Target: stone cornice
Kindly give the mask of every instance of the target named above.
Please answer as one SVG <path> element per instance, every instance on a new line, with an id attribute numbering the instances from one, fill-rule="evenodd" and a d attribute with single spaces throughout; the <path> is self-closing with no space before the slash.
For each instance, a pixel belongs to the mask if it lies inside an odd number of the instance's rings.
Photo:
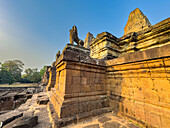
<path id="1" fill-rule="evenodd" d="M 143 51 L 134 52 L 126 54 L 125 56 L 110 60 L 107 60 L 105 61 L 107 66 L 111 66 L 116 65 L 129 63 L 138 62 L 146 60 L 155 59 L 169 57 L 170 55 L 170 50 L 169 52 L 170 46 L 170 44 L 160 47 L 150 49 Z"/>

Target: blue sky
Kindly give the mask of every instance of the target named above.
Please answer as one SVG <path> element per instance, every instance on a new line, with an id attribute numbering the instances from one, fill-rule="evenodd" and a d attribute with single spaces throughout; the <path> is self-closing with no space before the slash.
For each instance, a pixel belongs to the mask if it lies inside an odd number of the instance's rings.
<path id="1" fill-rule="evenodd" d="M 170 0 L 0 0 L 0 62 L 3 62 L 7 60 L 16 59 L 22 60 L 25 64 L 25 68 L 31 67 L 40 69 L 45 65 L 51 64 L 55 59 L 55 55 L 58 50 L 62 51 L 62 50 L 69 41 L 69 29 L 75 24 L 78 28 L 78 32 L 79 36 L 83 41 L 85 38 L 87 33 L 90 32 L 96 37 L 97 34 L 102 32 L 107 31 L 111 33 L 117 37 L 121 37 L 124 33 L 124 28 L 128 19 L 129 13 L 135 9 L 135 8 L 139 8 L 148 18 L 152 25 L 153 25 L 169 17 L 170 13 Z"/>

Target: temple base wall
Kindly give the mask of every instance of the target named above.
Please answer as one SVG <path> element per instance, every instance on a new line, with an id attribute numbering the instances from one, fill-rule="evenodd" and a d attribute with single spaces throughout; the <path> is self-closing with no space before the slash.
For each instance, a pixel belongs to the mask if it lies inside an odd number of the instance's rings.
<path id="1" fill-rule="evenodd" d="M 169 69 L 170 63 L 170 53 L 168 50 L 170 49 L 170 45 L 168 45 L 158 48 L 154 48 L 149 50 L 132 53 L 128 54 L 123 57 L 108 61 L 106 61 L 107 65 L 106 80 L 108 96 L 109 100 L 109 104 L 112 110 L 119 114 L 136 121 L 141 124 L 145 126 L 166 128 L 170 127 L 170 87 L 169 89 L 170 82 L 170 78 L 169 74 L 170 68 Z"/>

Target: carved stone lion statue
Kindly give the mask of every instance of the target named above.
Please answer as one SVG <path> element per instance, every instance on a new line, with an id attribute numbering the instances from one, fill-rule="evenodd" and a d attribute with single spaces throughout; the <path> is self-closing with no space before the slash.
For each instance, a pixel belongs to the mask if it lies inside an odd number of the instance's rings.
<path id="1" fill-rule="evenodd" d="M 70 44 L 73 44 L 75 41 L 78 45 L 82 46 L 84 45 L 84 44 L 83 40 L 82 40 L 78 38 L 77 27 L 75 25 L 72 27 L 73 28 L 69 30 L 70 34 L 69 36 L 70 38 Z"/>

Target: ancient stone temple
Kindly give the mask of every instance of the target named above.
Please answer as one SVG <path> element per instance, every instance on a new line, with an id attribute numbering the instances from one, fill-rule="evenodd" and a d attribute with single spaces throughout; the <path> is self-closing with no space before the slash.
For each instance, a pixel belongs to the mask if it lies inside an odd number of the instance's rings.
<path id="1" fill-rule="evenodd" d="M 55 62 L 55 65 L 49 69 L 49 81 L 47 86 L 50 99 L 49 109 L 51 112 L 51 118 L 55 127 L 65 126 L 65 125 L 78 122 L 89 117 L 112 111 L 129 119 L 135 120 L 143 126 L 146 127 L 153 127 L 170 128 L 170 75 L 169 77 L 170 69 L 170 34 L 169 36 L 170 28 L 170 17 L 154 25 L 151 25 L 147 17 L 137 8 L 130 13 L 127 24 L 124 29 L 124 35 L 119 38 L 107 32 L 99 33 L 95 39 L 92 34 L 88 34 L 84 44 L 85 47 L 82 46 L 83 42 L 79 40 L 78 36 L 70 36 L 71 40 L 71 44 L 67 44 L 58 58 Z M 72 44 L 75 39 L 78 45 Z"/>

